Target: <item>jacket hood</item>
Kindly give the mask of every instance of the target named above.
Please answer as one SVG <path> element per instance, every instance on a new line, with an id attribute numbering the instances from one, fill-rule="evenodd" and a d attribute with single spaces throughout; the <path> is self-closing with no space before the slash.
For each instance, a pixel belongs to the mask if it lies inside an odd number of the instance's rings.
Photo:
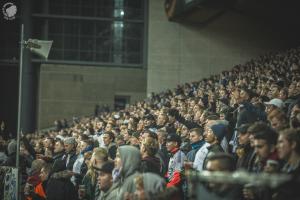
<path id="1" fill-rule="evenodd" d="M 164 179 L 157 175 L 158 174 L 151 173 L 147 172 L 149 173 L 145 173 L 141 176 L 143 176 L 143 179 L 144 189 L 146 193 L 146 195 L 149 199 L 153 198 L 153 195 L 157 195 L 159 193 L 164 191 L 166 187 L 166 183 Z"/>
<path id="2" fill-rule="evenodd" d="M 125 145 L 120 147 L 119 146 L 119 151 L 122 164 L 121 175 L 124 179 L 125 178 L 129 176 L 135 172 L 139 170 L 141 161 L 141 155 L 139 150 L 135 147 L 127 145 Z"/>

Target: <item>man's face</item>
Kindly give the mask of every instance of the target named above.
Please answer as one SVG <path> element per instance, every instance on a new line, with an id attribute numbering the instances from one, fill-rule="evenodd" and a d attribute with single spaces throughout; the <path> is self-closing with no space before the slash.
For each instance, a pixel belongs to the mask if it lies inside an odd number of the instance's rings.
<path id="1" fill-rule="evenodd" d="M 278 98 L 279 94 L 279 90 L 278 87 L 272 86 L 271 90 L 271 94 L 272 98 Z"/>
<path id="2" fill-rule="evenodd" d="M 112 130 L 112 126 L 109 122 L 106 126 L 105 131 L 111 131 Z"/>
<path id="3" fill-rule="evenodd" d="M 57 153 L 65 151 L 64 150 L 64 145 L 62 143 L 58 142 L 56 142 L 54 148 L 54 153 Z"/>
<path id="4" fill-rule="evenodd" d="M 45 148 L 49 148 L 51 145 L 51 143 L 49 139 L 45 139 L 43 142 Z"/>
<path id="5" fill-rule="evenodd" d="M 285 160 L 289 159 L 290 156 L 293 150 L 292 147 L 291 143 L 284 137 L 286 136 L 280 135 L 278 139 L 277 145 L 277 149 L 278 155 L 280 159 L 285 159 Z"/>
<path id="6" fill-rule="evenodd" d="M 74 148 L 74 144 L 66 144 L 65 142 L 64 146 L 65 150 L 66 153 L 70 153 L 73 149 Z"/>
<path id="7" fill-rule="evenodd" d="M 245 145 L 249 143 L 250 142 L 249 133 L 239 133 L 238 136 L 238 141 L 240 145 Z"/>
<path id="8" fill-rule="evenodd" d="M 96 125 L 96 127 L 98 130 L 103 128 L 103 122 L 97 122 Z"/>
<path id="9" fill-rule="evenodd" d="M 188 135 L 188 131 L 189 131 L 187 127 L 185 126 L 184 125 L 181 129 L 181 137 L 187 137 Z"/>
<path id="10" fill-rule="evenodd" d="M 101 171 L 99 172 L 98 173 L 98 179 L 97 177 L 99 188 L 101 191 L 105 191 L 109 190 L 109 189 L 112 185 L 112 179 L 113 181 L 112 174 L 108 173 L 106 173 Z"/>
<path id="11" fill-rule="evenodd" d="M 240 92 L 240 97 L 242 101 L 247 100 L 249 97 L 248 93 L 246 91 L 242 90 Z"/>
<path id="12" fill-rule="evenodd" d="M 111 142 L 111 140 L 109 134 L 103 134 L 103 141 L 106 146 L 108 146 Z"/>
<path id="13" fill-rule="evenodd" d="M 281 130 L 284 126 L 285 121 L 284 123 L 284 121 L 280 121 L 277 117 L 273 117 L 270 121 L 271 125 L 272 128 L 276 130 Z"/>
<path id="14" fill-rule="evenodd" d="M 157 119 L 157 125 L 164 125 L 166 121 L 164 116 L 163 115 L 159 115 Z"/>
<path id="15" fill-rule="evenodd" d="M 207 128 L 204 134 L 205 141 L 210 144 L 214 143 L 216 140 L 216 138 L 211 128 Z"/>
<path id="16" fill-rule="evenodd" d="M 40 172 L 40 175 L 39 176 L 42 182 L 48 179 L 49 172 L 47 172 L 43 167 Z"/>
<path id="17" fill-rule="evenodd" d="M 254 145 L 255 151 L 258 157 L 261 161 L 266 160 L 272 151 L 272 149 L 270 145 L 268 145 L 266 141 L 262 139 L 254 139 Z"/>
<path id="18" fill-rule="evenodd" d="M 150 119 L 145 119 L 144 123 L 146 127 L 148 127 L 152 125 L 153 121 Z"/>
<path id="19" fill-rule="evenodd" d="M 177 142 L 173 141 L 167 141 L 166 146 L 167 150 L 170 152 L 175 148 L 177 147 Z"/>
<path id="20" fill-rule="evenodd" d="M 123 132 L 123 136 L 125 141 L 128 141 L 130 139 L 130 135 L 128 134 L 128 130 L 127 130 Z"/>
<path id="21" fill-rule="evenodd" d="M 89 146 L 88 145 L 86 142 L 82 141 L 80 143 L 80 151 L 82 151 Z"/>
<path id="22" fill-rule="evenodd" d="M 163 144 L 164 143 L 166 138 L 163 136 L 163 134 L 158 131 L 157 133 L 158 141 L 159 144 Z"/>
<path id="23" fill-rule="evenodd" d="M 190 138 L 189 136 L 190 140 L 190 141 L 192 144 L 197 142 L 201 140 L 202 140 L 202 136 L 197 134 L 195 131 L 192 131 L 190 134 Z"/>

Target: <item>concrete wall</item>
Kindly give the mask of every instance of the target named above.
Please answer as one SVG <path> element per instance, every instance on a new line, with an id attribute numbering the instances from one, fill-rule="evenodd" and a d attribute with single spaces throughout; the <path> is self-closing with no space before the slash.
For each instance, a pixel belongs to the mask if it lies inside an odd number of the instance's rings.
<path id="1" fill-rule="evenodd" d="M 228 12 L 206 25 L 186 25 L 168 21 L 163 8 L 163 1 L 159 0 L 151 0 L 149 3 L 149 22 L 148 43 L 149 43 L 148 54 L 147 93 L 154 92 L 158 92 L 170 88 L 174 88 L 178 84 L 199 80 L 212 74 L 218 73 L 225 69 L 230 69 L 237 64 L 241 64 L 266 52 L 279 49 L 282 45 L 279 42 L 278 36 L 274 35 L 275 31 L 268 29 L 266 25 L 257 20 L 232 12 Z"/>
<path id="2" fill-rule="evenodd" d="M 130 103 L 133 103 L 146 97 L 146 70 L 142 69 L 126 68 L 102 67 L 78 66 L 43 64 L 40 69 L 39 86 L 38 122 L 38 129 L 45 128 L 53 125 L 54 120 L 65 118 L 70 119 L 74 116 L 80 116 L 93 114 L 95 106 L 98 102 L 98 105 L 107 104 L 113 107 L 114 99 L 115 95 L 121 95 L 130 96 Z"/>

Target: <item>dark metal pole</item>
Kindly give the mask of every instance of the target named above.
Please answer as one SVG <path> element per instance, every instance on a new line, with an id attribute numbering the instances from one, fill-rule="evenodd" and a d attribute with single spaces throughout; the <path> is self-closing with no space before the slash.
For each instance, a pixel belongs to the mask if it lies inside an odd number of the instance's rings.
<path id="1" fill-rule="evenodd" d="M 20 190 L 20 158 L 20 148 L 21 130 L 22 132 L 21 125 L 21 119 L 22 101 L 22 90 L 23 72 L 23 58 L 24 40 L 24 24 L 22 24 L 21 27 L 21 34 L 20 51 L 19 70 L 19 87 L 18 106 L 18 112 L 17 131 L 17 142 L 16 159 L 17 177 L 16 184 L 17 192 L 16 194 L 17 200 L 19 200 L 21 199 Z"/>

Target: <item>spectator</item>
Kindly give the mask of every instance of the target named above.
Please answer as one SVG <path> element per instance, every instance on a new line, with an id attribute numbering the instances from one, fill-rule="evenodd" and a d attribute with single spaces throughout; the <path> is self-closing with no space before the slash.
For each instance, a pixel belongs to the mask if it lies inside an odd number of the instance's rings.
<path id="1" fill-rule="evenodd" d="M 166 144 L 167 149 L 170 153 L 171 154 L 168 167 L 167 176 L 167 187 L 171 187 L 174 186 L 178 188 L 180 198 L 184 198 L 185 188 L 184 189 L 185 185 L 183 174 L 182 172 L 184 168 L 183 163 L 184 165 L 185 155 L 179 148 L 181 143 L 181 137 L 174 133 L 170 133 L 172 134 L 168 134 L 167 139 L 167 146 Z"/>
<path id="2" fill-rule="evenodd" d="M 219 200 L 223 199 L 238 200 L 242 199 L 242 191 L 240 186 L 238 185 L 231 184 L 227 183 L 219 183 L 211 181 L 206 184 L 201 184 L 201 183 L 196 186 L 198 186 L 196 190 L 193 192 L 197 193 L 197 197 L 200 199 L 212 199 Z M 205 167 L 208 171 L 215 172 L 233 172 L 235 169 L 235 163 L 234 159 L 231 155 L 224 153 L 220 153 L 220 152 L 213 155 L 210 155 L 207 159 L 207 163 Z"/>
<path id="3" fill-rule="evenodd" d="M 150 137 L 146 137 L 141 143 L 141 148 L 140 150 L 142 159 L 141 162 L 141 172 L 150 172 L 163 176 L 162 171 L 162 167 L 160 159 L 157 157 L 156 156 L 158 149 L 158 143 L 154 138 Z"/>
<path id="4" fill-rule="evenodd" d="M 98 185 L 101 192 L 99 199 L 104 200 L 113 200 L 117 198 L 117 186 L 119 185 L 113 184 L 112 172 L 114 167 L 114 163 L 110 161 L 106 161 L 108 162 L 103 163 L 101 167 L 99 168 L 95 168 L 98 178 Z"/>
<path id="5" fill-rule="evenodd" d="M 106 132 L 104 133 L 103 134 L 103 139 L 104 145 L 108 152 L 109 156 L 111 159 L 115 159 L 117 147 L 114 142 L 115 138 L 114 134 L 111 132 Z"/>
<path id="6" fill-rule="evenodd" d="M 134 181 L 135 177 L 136 177 L 140 174 L 139 169 L 141 161 L 141 156 L 139 150 L 135 147 L 134 147 L 126 145 L 118 148 L 118 149 L 115 161 L 115 168 L 120 171 L 117 179 L 118 179 L 115 184 L 118 184 L 117 191 L 117 198 L 115 199 L 123 199 L 126 192 L 130 193 L 134 193 L 136 189 L 135 186 Z"/>

